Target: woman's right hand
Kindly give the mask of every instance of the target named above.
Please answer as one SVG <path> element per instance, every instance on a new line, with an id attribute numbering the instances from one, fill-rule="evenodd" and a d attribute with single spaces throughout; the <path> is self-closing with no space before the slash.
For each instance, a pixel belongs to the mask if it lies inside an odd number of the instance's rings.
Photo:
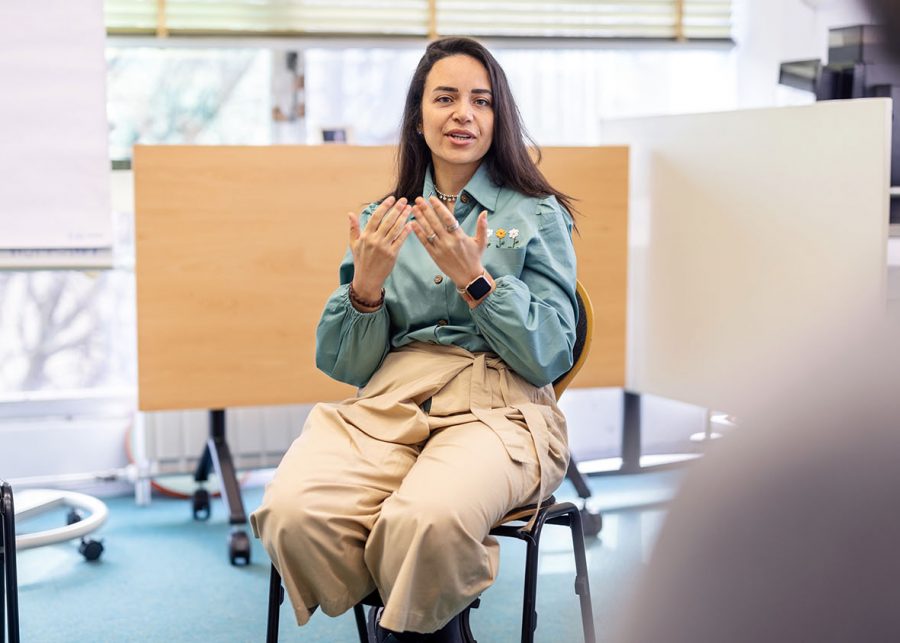
<path id="1" fill-rule="evenodd" d="M 360 230 L 359 214 L 348 212 L 350 228 L 350 247 L 354 264 L 354 275 L 352 287 L 357 296 L 366 301 L 377 301 L 380 297 L 383 284 L 394 267 L 400 248 L 409 234 L 409 230 L 405 224 L 412 209 L 407 203 L 407 199 L 402 197 L 399 201 L 390 195 L 373 212 L 364 230 Z"/>

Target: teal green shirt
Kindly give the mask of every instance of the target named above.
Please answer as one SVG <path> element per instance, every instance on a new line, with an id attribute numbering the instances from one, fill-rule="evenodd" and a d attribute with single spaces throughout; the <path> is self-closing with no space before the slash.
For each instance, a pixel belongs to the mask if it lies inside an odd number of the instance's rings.
<path id="1" fill-rule="evenodd" d="M 464 233 L 474 237 L 477 217 L 482 210 L 488 210 L 489 242 L 481 261 L 496 283 L 496 289 L 472 310 L 457 292 L 455 285 L 436 265 L 417 237 L 410 234 L 399 252 L 397 263 L 385 283 L 385 303 L 379 310 L 366 314 L 355 309 L 349 301 L 349 286 L 355 270 L 349 249 L 339 269 L 340 286 L 328 299 L 317 329 L 316 363 L 321 370 L 333 378 L 357 386 L 364 386 L 380 365 L 389 350 L 415 342 L 456 345 L 472 352 L 494 352 L 512 369 L 537 387 L 550 383 L 571 367 L 577 317 L 576 288 L 576 260 L 571 237 L 572 219 L 553 196 L 542 198 L 531 197 L 493 184 L 483 163 L 462 191 L 453 211 Z M 423 196 L 435 194 L 430 170 L 425 177 Z M 362 229 L 378 204 L 373 202 L 362 214 L 359 221 Z"/>

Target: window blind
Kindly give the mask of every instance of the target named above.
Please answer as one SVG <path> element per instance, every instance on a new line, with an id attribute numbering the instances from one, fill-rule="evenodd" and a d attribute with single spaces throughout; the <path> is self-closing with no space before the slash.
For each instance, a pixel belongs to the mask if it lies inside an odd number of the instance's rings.
<path id="1" fill-rule="evenodd" d="M 731 30 L 731 0 L 646 0 L 562 0 L 558 2 L 548 2 L 544 0 L 437 0 L 437 29 L 440 34 L 467 34 L 480 36 L 623 38 L 676 39 L 729 39 Z"/>
<path id="2" fill-rule="evenodd" d="M 683 35 L 685 39 L 730 39 L 732 26 L 732 0 L 684 0 Z"/>
<path id="3" fill-rule="evenodd" d="M 428 0 L 166 0 L 160 3 L 155 0 L 106 0 L 107 29 L 109 33 L 129 33 L 160 30 L 175 34 L 256 34 L 260 35 L 289 34 L 402 35 L 427 35 L 428 15 Z"/>
<path id="4" fill-rule="evenodd" d="M 624 39 L 730 39 L 732 0 L 484 0 L 106 0 L 107 29 L 110 33 L 255 34 L 422 35 L 467 35 L 489 37 L 532 37 Z"/>
<path id="5" fill-rule="evenodd" d="M 132 33 L 155 32 L 157 28 L 157 0 L 107 0 L 104 4 L 107 33 Z"/>

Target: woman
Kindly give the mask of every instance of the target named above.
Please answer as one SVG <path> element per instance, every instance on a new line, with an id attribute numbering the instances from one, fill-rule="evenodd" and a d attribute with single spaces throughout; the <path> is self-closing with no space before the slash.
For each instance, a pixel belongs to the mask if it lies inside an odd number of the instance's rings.
<path id="1" fill-rule="evenodd" d="M 301 435 L 287 452 L 251 521 L 281 575 L 301 626 L 319 605 L 327 615 L 341 614 L 377 588 L 385 604 L 377 620 L 377 640 L 464 641 L 460 613 L 495 580 L 499 547 L 488 530 L 512 508 L 539 501 L 562 481 L 567 465 L 566 425 L 549 384 L 571 367 L 576 321 L 576 270 L 567 197 L 550 187 L 529 156 L 517 111 L 503 71 L 490 53 L 475 41 L 453 37 L 429 45 L 410 83 L 402 124 L 397 183 L 392 195 L 349 217 L 350 248 L 340 268 L 340 286 L 328 300 L 317 331 L 317 365 L 331 377 L 361 387 L 358 397 L 313 408 Z"/>

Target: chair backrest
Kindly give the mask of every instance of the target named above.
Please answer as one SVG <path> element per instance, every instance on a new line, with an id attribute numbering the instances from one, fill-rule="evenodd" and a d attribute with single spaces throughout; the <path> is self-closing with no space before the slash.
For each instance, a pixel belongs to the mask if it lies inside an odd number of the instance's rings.
<path id="1" fill-rule="evenodd" d="M 578 308 L 578 319 L 576 329 L 576 339 L 573 349 L 573 366 L 552 384 L 557 398 L 559 399 L 588 357 L 593 333 L 593 307 L 589 296 L 582 283 L 578 281 L 576 287 L 576 296 Z"/>

